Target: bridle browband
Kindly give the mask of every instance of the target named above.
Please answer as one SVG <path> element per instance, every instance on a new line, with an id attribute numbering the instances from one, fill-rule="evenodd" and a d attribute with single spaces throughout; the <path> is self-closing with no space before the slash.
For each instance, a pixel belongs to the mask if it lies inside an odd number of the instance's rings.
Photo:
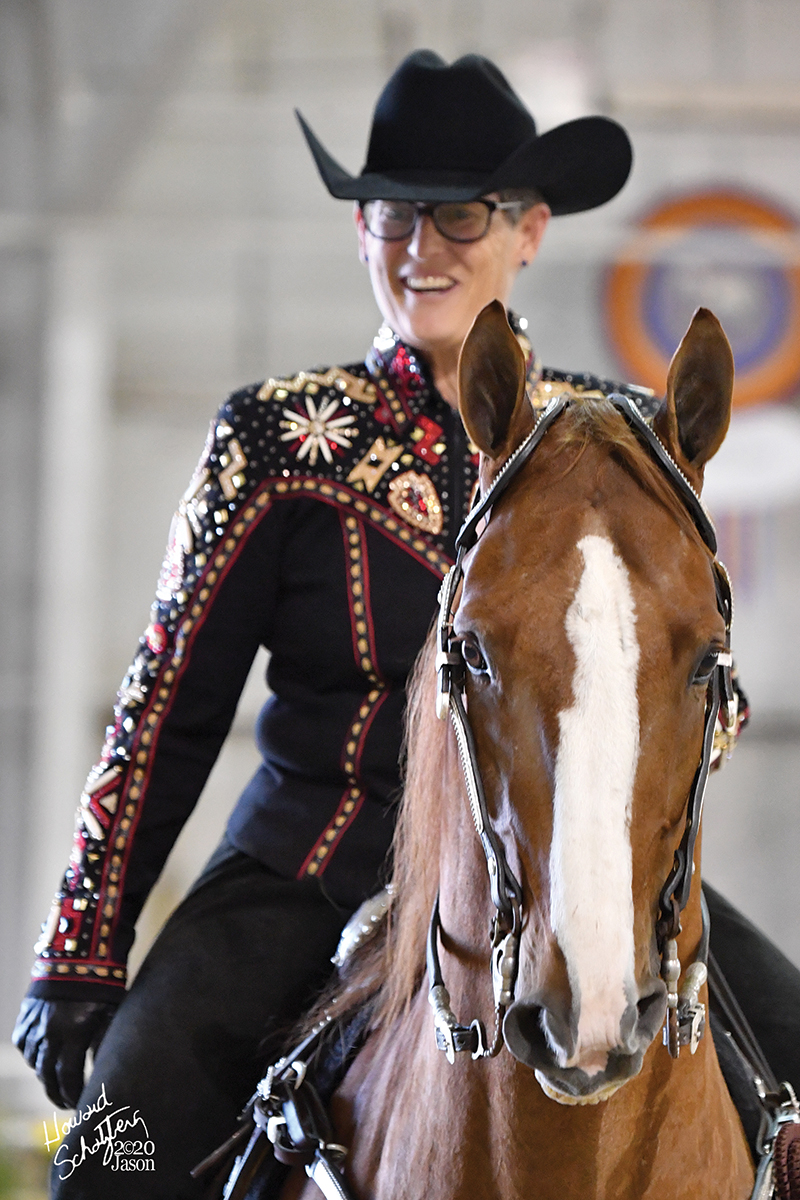
<path id="1" fill-rule="evenodd" d="M 450 998 L 442 976 L 437 947 L 441 930 L 438 895 L 433 909 L 427 941 L 427 966 L 437 1045 L 452 1064 L 458 1052 L 470 1052 L 473 1058 L 496 1056 L 502 1045 L 502 1022 L 506 1009 L 513 1003 L 518 967 L 519 938 L 522 921 L 522 889 L 507 861 L 503 845 L 491 825 L 473 737 L 466 711 L 466 668 L 460 644 L 453 631 L 456 596 L 464 576 L 464 558 L 477 542 L 495 505 L 531 457 L 544 436 L 575 399 L 564 394 L 548 403 L 531 431 L 502 466 L 484 495 L 474 504 L 456 539 L 457 558 L 442 582 L 436 631 L 437 715 L 441 720 L 449 716 L 454 730 L 472 816 L 486 860 L 495 915 L 490 930 L 492 976 L 495 1010 L 495 1031 L 490 1045 L 481 1021 L 475 1020 L 468 1026 L 459 1024 L 450 1006 Z M 684 985 L 677 991 L 681 971 L 676 940 L 681 928 L 680 915 L 689 900 L 695 847 L 720 710 L 724 702 L 724 733 L 732 741 L 737 728 L 737 699 L 732 683 L 730 641 L 733 607 L 730 582 L 723 564 L 716 558 L 717 544 L 713 523 L 697 492 L 630 399 L 614 392 L 606 397 L 642 442 L 675 489 L 712 557 L 717 606 L 726 626 L 725 650 L 719 654 L 708 688 L 701 756 L 689 794 L 685 826 L 669 877 L 662 888 L 656 934 L 662 958 L 662 974 L 667 985 L 667 1020 L 663 1037 L 671 1055 L 677 1058 L 681 1045 L 689 1045 L 693 1054 L 704 1029 L 705 1011 L 697 996 L 707 974 L 702 951 L 686 971 Z"/>

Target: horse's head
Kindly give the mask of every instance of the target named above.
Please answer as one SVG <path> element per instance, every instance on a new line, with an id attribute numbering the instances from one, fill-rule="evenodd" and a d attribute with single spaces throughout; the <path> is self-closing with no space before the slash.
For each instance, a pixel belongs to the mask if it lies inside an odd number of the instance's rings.
<path id="1" fill-rule="evenodd" d="M 454 625 L 466 665 L 469 715 L 493 824 L 523 889 L 524 922 L 515 1002 L 505 1016 L 504 1039 L 515 1058 L 532 1067 L 549 1095 L 572 1104 L 602 1099 L 639 1071 L 644 1053 L 662 1026 L 666 1004 L 656 934 L 660 895 L 683 832 L 687 800 L 701 753 L 707 688 L 717 652 L 725 646 L 725 626 L 717 604 L 711 556 L 676 490 L 613 406 L 601 399 L 577 400 L 559 417 L 498 503 L 468 558 Z M 671 365 L 667 394 L 654 426 L 671 457 L 699 492 L 705 464 L 721 445 L 729 421 L 733 368 L 730 346 L 713 314 L 699 309 Z M 484 490 L 533 425 L 521 352 L 498 303 L 481 313 L 464 347 L 460 367 L 461 412 L 468 432 L 482 452 L 481 480 Z M 699 879 L 685 921 L 689 936 L 698 929 Z"/>

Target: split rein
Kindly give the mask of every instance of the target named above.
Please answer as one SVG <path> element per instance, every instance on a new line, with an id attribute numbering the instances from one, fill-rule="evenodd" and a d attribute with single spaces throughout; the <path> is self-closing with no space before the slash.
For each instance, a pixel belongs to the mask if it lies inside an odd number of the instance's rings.
<path id="1" fill-rule="evenodd" d="M 496 1056 L 502 1047 L 502 1021 L 508 1007 L 513 1003 L 519 964 L 519 940 L 522 922 L 522 888 L 509 866 L 503 847 L 492 827 L 466 707 L 466 663 L 453 629 L 455 597 L 464 577 L 464 558 L 477 542 L 495 504 L 524 467 L 550 428 L 573 402 L 568 395 L 552 399 L 529 434 L 506 461 L 481 499 L 473 506 L 456 539 L 457 559 L 441 584 L 437 630 L 437 716 L 452 722 L 473 821 L 485 856 L 495 914 L 490 927 L 491 963 L 495 1029 L 489 1044 L 483 1024 L 477 1018 L 468 1025 L 459 1024 L 452 1010 L 439 959 L 438 944 L 441 928 L 438 895 L 434 905 L 427 940 L 429 991 L 437 1045 L 452 1065 L 457 1053 L 469 1052 L 474 1059 Z M 720 717 L 725 743 L 732 745 L 737 731 L 738 698 L 733 686 L 730 641 L 733 607 L 729 577 L 718 558 L 715 530 L 700 497 L 631 400 L 615 392 L 606 397 L 626 421 L 674 487 L 693 520 L 697 532 L 712 555 L 717 606 L 726 626 L 725 649 L 719 653 L 708 689 L 701 756 L 689 793 L 684 831 L 670 874 L 662 889 L 656 933 L 667 991 L 667 1014 L 663 1037 L 671 1056 L 677 1058 L 684 1044 L 694 1054 L 705 1027 L 705 1007 L 699 1000 L 699 991 L 707 977 L 708 921 L 703 904 L 703 936 L 697 958 L 686 970 L 683 986 L 678 990 L 681 968 L 677 947 L 681 914 L 690 896 L 694 848 L 700 825 L 704 796 L 715 745 L 715 730 Z"/>

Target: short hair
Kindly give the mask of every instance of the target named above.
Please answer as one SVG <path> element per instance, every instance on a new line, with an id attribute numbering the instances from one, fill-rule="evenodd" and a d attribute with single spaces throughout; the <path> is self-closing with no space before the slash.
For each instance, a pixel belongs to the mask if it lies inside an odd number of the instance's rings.
<path id="1" fill-rule="evenodd" d="M 516 212 L 507 210 L 505 214 L 514 225 L 522 214 L 538 204 L 547 203 L 543 196 L 536 188 L 527 188 L 509 188 L 503 189 L 498 192 L 501 202 L 516 202 L 519 206 Z"/>

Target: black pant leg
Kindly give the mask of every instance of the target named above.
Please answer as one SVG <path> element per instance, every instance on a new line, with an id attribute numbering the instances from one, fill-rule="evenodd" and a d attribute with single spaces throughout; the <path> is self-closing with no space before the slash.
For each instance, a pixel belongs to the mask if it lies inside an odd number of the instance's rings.
<path id="1" fill-rule="evenodd" d="M 51 1174 L 53 1200 L 197 1200 L 204 1189 L 190 1179 L 188 1171 L 226 1138 L 267 1064 L 277 1056 L 289 1026 L 306 1009 L 332 970 L 330 960 L 347 913 L 334 908 L 315 880 L 284 880 L 246 855 L 228 850 L 214 857 L 198 883 L 168 921 L 149 954 L 98 1051 L 92 1075 L 81 1097 L 79 1113 L 93 1105 L 100 1110 L 67 1135 Z M 103 1165 L 104 1150 L 83 1155 L 81 1137 L 88 1147 L 97 1143 L 96 1123 L 113 1113 L 112 1121 L 140 1119 L 119 1134 L 116 1143 L 150 1142 L 155 1147 L 152 1155 L 139 1154 L 144 1164 L 152 1157 L 154 1169 L 119 1170 L 115 1158 Z"/>
<path id="2" fill-rule="evenodd" d="M 711 917 L 711 948 L 761 1046 L 778 1080 L 788 1080 L 800 1094 L 800 971 L 754 925 L 704 881 L 703 886 Z"/>

